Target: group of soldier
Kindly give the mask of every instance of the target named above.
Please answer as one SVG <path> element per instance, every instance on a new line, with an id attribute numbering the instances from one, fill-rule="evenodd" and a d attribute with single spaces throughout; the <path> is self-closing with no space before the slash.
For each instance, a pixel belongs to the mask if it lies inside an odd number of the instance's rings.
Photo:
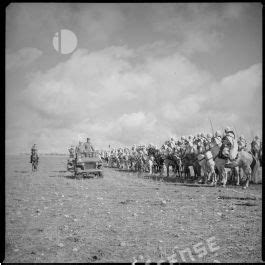
<path id="1" fill-rule="evenodd" d="M 176 140 L 172 137 L 168 140 L 160 147 L 151 143 L 147 145 L 134 145 L 131 147 L 110 148 L 107 150 L 102 150 L 98 152 L 98 155 L 107 162 L 108 166 L 122 168 L 137 170 L 142 170 L 151 171 L 149 162 L 152 156 L 159 156 L 162 165 L 166 157 L 173 155 L 177 157 L 183 158 L 184 156 L 192 153 L 197 155 L 209 151 L 214 144 L 220 146 L 219 157 L 227 160 L 227 164 L 229 162 L 229 158 L 223 153 L 224 147 L 229 149 L 236 144 L 239 152 L 243 150 L 249 152 L 258 160 L 262 163 L 261 154 L 262 156 L 262 140 L 257 136 L 255 136 L 249 146 L 244 136 L 240 135 L 237 140 L 236 134 L 232 128 L 226 126 L 224 132 L 217 130 L 214 134 L 208 133 L 199 133 L 195 135 L 182 136 Z M 95 150 L 88 137 L 87 141 L 83 143 L 80 141 L 76 147 L 72 146 L 68 149 L 70 154 L 70 158 L 74 158 L 78 154 L 86 157 L 90 153 L 95 151 Z M 36 144 L 34 144 L 31 150 L 31 163 L 33 162 L 33 158 L 39 158 Z M 153 164 L 159 163 L 156 160 Z"/>
<path id="2" fill-rule="evenodd" d="M 243 150 L 248 152 L 261 162 L 262 140 L 257 136 L 255 136 L 249 146 L 245 137 L 241 135 L 237 138 L 234 130 L 230 127 L 226 127 L 224 131 L 222 132 L 218 130 L 213 134 L 209 133 L 199 133 L 195 135 L 182 136 L 178 139 L 171 138 L 165 142 L 160 148 L 157 146 L 150 143 L 149 145 L 133 145 L 130 149 L 129 147 L 117 148 L 109 148 L 109 150 L 104 150 L 100 152 L 101 157 L 108 163 L 108 166 L 122 168 L 138 170 L 137 164 L 146 165 L 144 170 L 151 172 L 150 167 L 148 170 L 148 161 L 150 158 L 150 150 L 155 150 L 165 158 L 166 157 L 172 155 L 183 158 L 186 155 L 192 153 L 197 155 L 211 149 L 212 146 L 217 145 L 221 148 L 218 154 L 220 158 L 225 159 L 227 164 L 229 161 L 229 157 L 223 153 L 224 147 L 229 149 L 236 144 L 239 152 Z M 136 163 L 132 163 L 133 159 Z"/>
<path id="3" fill-rule="evenodd" d="M 160 150 L 175 151 L 182 149 L 190 149 L 188 148 L 195 145 L 203 146 L 207 150 L 210 144 L 214 139 L 219 145 L 223 147 L 228 146 L 229 148 L 233 144 L 236 139 L 236 135 L 234 131 L 230 127 L 226 127 L 223 133 L 218 129 L 214 134 L 208 133 L 199 133 L 193 136 L 192 135 L 186 136 L 182 136 L 178 139 L 175 139 L 172 137 L 168 140 L 161 146 Z M 101 151 L 102 156 L 127 154 L 140 152 L 139 153 L 147 154 L 148 147 L 153 147 L 159 149 L 157 145 L 151 143 L 148 145 L 137 145 L 139 146 L 134 145 L 130 148 L 126 147 L 114 148 L 108 149 L 110 150 Z M 262 146 L 262 142 L 259 136 L 255 136 L 250 144 L 250 150 L 248 150 L 248 145 L 247 141 L 243 135 L 239 135 L 237 142 L 238 146 L 238 151 L 244 150 L 251 152 L 257 157 L 257 153 L 253 146 L 257 145 L 260 149 Z"/>
<path id="4" fill-rule="evenodd" d="M 87 141 L 83 143 L 84 142 L 79 141 L 79 143 L 75 148 L 73 145 L 69 148 L 70 158 L 74 158 L 76 154 L 77 155 L 78 155 L 86 157 L 92 152 L 95 152 L 95 149 L 90 141 L 90 138 L 87 138 Z"/>

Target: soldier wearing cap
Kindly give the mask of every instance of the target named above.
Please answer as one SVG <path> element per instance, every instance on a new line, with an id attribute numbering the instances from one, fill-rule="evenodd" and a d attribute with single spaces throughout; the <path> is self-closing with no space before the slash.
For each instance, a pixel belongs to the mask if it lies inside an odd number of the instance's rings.
<path id="1" fill-rule="evenodd" d="M 226 127 L 224 132 L 224 136 L 223 139 L 227 138 L 230 139 L 228 138 L 235 139 L 235 134 L 233 130 L 229 127 Z"/>
<path id="2" fill-rule="evenodd" d="M 89 156 L 87 155 L 91 152 L 94 152 L 95 150 L 93 146 L 90 141 L 90 138 L 87 138 L 87 142 L 85 142 L 82 146 L 81 151 L 85 156 Z"/>
<path id="3" fill-rule="evenodd" d="M 239 151 L 244 150 L 245 152 L 247 148 L 247 144 L 246 140 L 243 135 L 240 135 L 238 141 L 238 149 Z"/>
<path id="4" fill-rule="evenodd" d="M 215 133 L 215 135 L 214 140 L 217 145 L 220 146 L 222 145 L 222 134 L 218 129 Z"/>
<path id="5" fill-rule="evenodd" d="M 226 127 L 224 134 L 224 138 L 223 136 L 222 141 L 223 144 L 231 146 L 232 145 L 234 140 L 235 140 L 235 135 L 234 131 L 229 127 Z"/>

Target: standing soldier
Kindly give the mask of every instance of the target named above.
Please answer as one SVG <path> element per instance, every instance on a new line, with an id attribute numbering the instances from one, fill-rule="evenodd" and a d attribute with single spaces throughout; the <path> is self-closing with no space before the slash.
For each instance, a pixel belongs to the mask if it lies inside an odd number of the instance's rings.
<path id="1" fill-rule="evenodd" d="M 87 155 L 91 152 L 94 152 L 95 150 L 90 141 L 90 138 L 87 138 L 87 143 L 86 141 L 83 145 L 83 151 L 86 157 L 87 156 L 89 156 Z"/>
<path id="2" fill-rule="evenodd" d="M 80 140 L 78 145 L 79 146 L 77 146 L 75 151 L 77 156 L 78 153 L 80 155 L 82 151 L 82 143 Z"/>

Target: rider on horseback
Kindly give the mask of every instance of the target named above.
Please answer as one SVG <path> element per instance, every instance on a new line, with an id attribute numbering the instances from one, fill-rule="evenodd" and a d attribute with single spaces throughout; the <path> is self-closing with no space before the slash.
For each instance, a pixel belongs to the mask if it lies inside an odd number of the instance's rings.
<path id="1" fill-rule="evenodd" d="M 206 136 L 206 141 L 207 141 L 205 145 L 206 150 L 211 148 L 212 136 L 209 132 Z"/>
<path id="2" fill-rule="evenodd" d="M 253 155 L 257 158 L 258 158 L 258 154 L 260 149 L 261 149 L 262 145 L 261 146 L 261 141 L 258 136 L 255 136 L 252 142 L 251 143 L 251 151 Z"/>
<path id="3" fill-rule="evenodd" d="M 222 145 L 220 149 L 220 156 L 218 157 L 222 158 L 227 159 L 227 156 L 224 156 L 223 152 L 224 150 L 224 148 L 228 148 L 228 150 L 230 150 L 234 143 L 235 139 L 235 134 L 233 130 L 229 127 L 226 127 L 225 132 L 224 130 L 224 135 L 222 139 Z"/>
<path id="4" fill-rule="evenodd" d="M 214 140 L 216 144 L 220 147 L 222 144 L 222 135 L 220 131 L 218 129 L 215 133 L 215 135 Z"/>
<path id="5" fill-rule="evenodd" d="M 34 162 L 33 161 L 33 156 L 36 155 L 37 157 L 37 159 L 39 159 L 38 152 L 37 153 L 37 148 L 36 144 L 34 144 L 31 149 L 31 156 L 30 163 Z"/>
<path id="6" fill-rule="evenodd" d="M 246 150 L 247 148 L 247 144 L 246 140 L 243 135 L 241 135 L 239 136 L 238 145 L 238 150 L 241 151 L 241 150 L 248 151 Z"/>
<path id="7" fill-rule="evenodd" d="M 222 138 L 222 142 L 228 145 L 232 145 L 234 140 L 235 140 L 235 134 L 233 130 L 229 127 L 226 127 L 224 137 Z"/>

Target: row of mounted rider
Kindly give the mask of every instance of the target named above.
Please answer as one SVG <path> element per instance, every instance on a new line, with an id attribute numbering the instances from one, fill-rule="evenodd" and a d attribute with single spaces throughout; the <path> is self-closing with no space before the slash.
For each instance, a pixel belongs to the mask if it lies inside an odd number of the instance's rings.
<path id="1" fill-rule="evenodd" d="M 137 171 L 144 171 L 148 170 L 151 175 L 154 168 L 158 172 L 162 172 L 164 164 L 167 167 L 167 177 L 169 173 L 169 166 L 172 166 L 175 172 L 180 176 L 183 174 L 187 177 L 190 172 L 190 167 L 194 168 L 195 178 L 200 177 L 202 168 L 204 175 L 204 182 L 205 178 L 213 184 L 217 184 L 217 175 L 221 179 L 224 185 L 226 184 L 227 176 L 225 168 L 231 168 L 237 178 L 237 185 L 240 179 L 245 180 L 243 187 L 247 187 L 250 180 L 254 178 L 258 168 L 262 161 L 262 143 L 256 135 L 251 144 L 251 150 L 247 152 L 247 143 L 243 136 L 240 136 L 237 142 L 234 131 L 229 127 L 225 129 L 224 136 L 218 130 L 214 136 L 200 134 L 195 137 L 190 136 L 186 138 L 182 136 L 179 141 L 169 140 L 159 149 L 152 145 L 140 147 L 133 146 L 131 150 L 128 148 L 119 151 L 115 150 L 102 152 L 102 158 L 112 167 L 115 163 L 119 168 L 121 164 L 126 164 L 127 169 L 133 169 Z M 241 173 L 241 168 L 244 172 L 245 178 Z"/>

